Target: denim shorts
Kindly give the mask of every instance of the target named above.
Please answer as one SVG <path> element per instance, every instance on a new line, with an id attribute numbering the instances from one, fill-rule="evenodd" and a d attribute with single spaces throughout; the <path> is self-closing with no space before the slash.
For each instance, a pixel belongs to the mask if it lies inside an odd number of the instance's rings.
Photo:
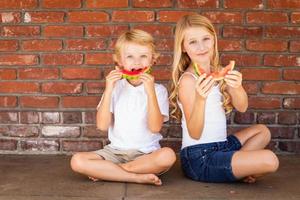
<path id="1" fill-rule="evenodd" d="M 221 142 L 217 142 L 201 144 L 186 147 L 181 150 L 180 154 L 182 169 L 185 175 L 189 178 L 196 181 L 211 182 L 232 182 L 237 181 L 236 177 L 233 175 L 231 163 L 232 157 L 236 151 L 241 149 L 241 144 L 239 140 L 233 135 L 227 136 L 227 141 Z"/>

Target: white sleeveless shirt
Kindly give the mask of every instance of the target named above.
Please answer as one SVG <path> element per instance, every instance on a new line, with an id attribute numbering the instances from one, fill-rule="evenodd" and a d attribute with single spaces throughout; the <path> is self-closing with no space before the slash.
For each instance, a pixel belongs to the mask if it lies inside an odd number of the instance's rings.
<path id="1" fill-rule="evenodd" d="M 185 117 L 183 110 L 182 104 L 178 101 L 178 103 L 182 113 L 181 125 L 182 129 L 182 149 L 185 147 L 198 144 L 202 144 L 206 143 L 226 141 L 227 136 L 226 121 L 226 117 L 224 109 L 222 105 L 222 96 L 219 85 L 215 85 L 212 89 L 208 95 L 206 101 L 205 107 L 204 124 L 203 130 L 200 139 L 196 140 L 191 138 L 188 132 L 187 125 Z M 189 72 L 184 72 L 192 75 L 196 79 L 198 78 L 194 74 Z M 180 78 L 179 82 L 182 79 Z"/>

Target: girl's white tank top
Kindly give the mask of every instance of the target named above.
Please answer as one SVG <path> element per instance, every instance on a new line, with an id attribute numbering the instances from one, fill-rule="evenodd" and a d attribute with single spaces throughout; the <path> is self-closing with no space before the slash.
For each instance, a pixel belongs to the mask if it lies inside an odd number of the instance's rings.
<path id="1" fill-rule="evenodd" d="M 222 95 L 220 91 L 219 85 L 217 85 L 212 88 L 206 100 L 205 108 L 204 127 L 200 139 L 196 140 L 190 137 L 187 127 L 185 116 L 183 110 L 182 104 L 178 100 L 178 104 L 181 110 L 182 114 L 181 124 L 182 130 L 182 149 L 185 147 L 198 144 L 202 144 L 206 143 L 226 141 L 227 134 L 226 125 L 226 117 L 224 109 L 222 105 Z M 193 73 L 189 72 L 185 72 L 179 80 L 179 83 L 184 74 L 188 74 L 192 75 L 196 80 L 197 78 Z"/>

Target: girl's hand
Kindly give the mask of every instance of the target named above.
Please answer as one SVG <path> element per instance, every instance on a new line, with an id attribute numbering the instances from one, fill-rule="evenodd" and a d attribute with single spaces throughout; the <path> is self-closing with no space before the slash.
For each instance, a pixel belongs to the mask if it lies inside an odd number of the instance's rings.
<path id="1" fill-rule="evenodd" d="M 122 74 L 120 70 L 112 70 L 106 77 L 106 89 L 108 90 L 112 90 L 114 86 L 116 81 L 121 79 L 122 78 Z"/>
<path id="2" fill-rule="evenodd" d="M 197 80 L 195 90 L 196 88 L 196 94 L 199 95 L 200 98 L 204 100 L 206 99 L 213 86 L 215 82 L 213 78 L 210 75 L 208 78 L 204 78 L 206 77 L 206 74 L 202 74 Z"/>
<path id="3" fill-rule="evenodd" d="M 239 88 L 242 84 L 242 74 L 239 72 L 235 70 L 231 70 L 233 71 L 229 71 L 227 75 L 226 74 L 224 81 L 225 79 L 226 84 L 230 87 L 235 88 Z"/>
<path id="4" fill-rule="evenodd" d="M 142 82 L 144 85 L 146 93 L 149 94 L 154 91 L 154 77 L 151 75 L 146 73 L 142 73 L 139 78 Z"/>

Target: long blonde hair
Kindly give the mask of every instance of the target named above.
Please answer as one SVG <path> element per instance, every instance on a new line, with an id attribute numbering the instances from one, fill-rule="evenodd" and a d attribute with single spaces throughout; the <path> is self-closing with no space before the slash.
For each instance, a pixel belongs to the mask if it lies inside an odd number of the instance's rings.
<path id="1" fill-rule="evenodd" d="M 211 22 L 206 17 L 196 14 L 191 15 L 187 15 L 182 17 L 177 23 L 175 31 L 175 35 L 174 54 L 172 69 L 172 76 L 171 93 L 169 98 L 172 109 L 171 112 L 171 116 L 179 120 L 181 119 L 182 115 L 177 103 L 178 97 L 178 93 L 179 79 L 189 66 L 191 64 L 191 60 L 187 54 L 187 53 L 183 52 L 182 48 L 185 32 L 188 28 L 193 27 L 199 27 L 204 28 L 213 36 L 214 40 L 214 47 L 213 54 L 211 58 L 211 63 L 210 61 L 212 67 L 211 71 L 217 71 L 222 68 L 219 62 L 219 56 L 217 44 L 217 36 L 214 28 Z M 220 81 L 220 89 L 223 96 L 223 106 L 226 112 L 227 113 L 231 112 L 232 108 L 230 96 L 226 90 L 226 86 L 224 81 Z"/>

